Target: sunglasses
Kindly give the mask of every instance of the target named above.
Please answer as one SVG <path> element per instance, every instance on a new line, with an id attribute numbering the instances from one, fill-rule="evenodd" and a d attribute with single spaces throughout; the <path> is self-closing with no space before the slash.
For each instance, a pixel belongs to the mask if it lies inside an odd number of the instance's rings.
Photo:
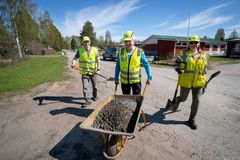
<path id="1" fill-rule="evenodd" d="M 189 44 L 198 44 L 200 42 L 189 42 Z"/>

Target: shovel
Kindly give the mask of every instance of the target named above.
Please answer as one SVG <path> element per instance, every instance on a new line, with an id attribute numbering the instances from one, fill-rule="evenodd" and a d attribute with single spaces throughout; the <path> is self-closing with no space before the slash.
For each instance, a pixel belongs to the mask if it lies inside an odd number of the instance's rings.
<path id="1" fill-rule="evenodd" d="M 76 66 L 71 66 L 73 69 L 82 71 L 86 71 L 91 73 L 96 74 L 101 77 L 107 80 L 108 81 L 113 81 L 116 80 L 112 77 L 108 78 L 104 76 L 103 75 L 98 73 L 85 70 L 80 68 Z"/>
<path id="2" fill-rule="evenodd" d="M 218 72 L 213 73 L 210 77 L 208 81 L 206 82 L 205 86 L 202 91 L 202 94 L 204 94 L 208 84 L 210 81 L 221 73 L 221 71 L 216 71 Z"/>
<path id="3" fill-rule="evenodd" d="M 172 100 L 168 99 L 168 101 L 165 108 L 166 110 L 173 109 L 174 105 L 176 102 L 176 96 L 178 91 L 179 85 L 179 80 L 180 76 L 179 78 L 180 75 L 178 75 L 178 79 L 177 84 L 175 90 L 174 96 Z"/>
<path id="4" fill-rule="evenodd" d="M 187 63 L 185 62 L 178 62 L 177 60 L 175 65 L 173 65 L 174 69 L 176 64 L 177 66 L 181 67 L 183 67 L 176 70 L 178 73 L 178 79 L 175 91 L 174 96 L 172 100 L 172 102 L 169 98 L 168 101 L 165 108 L 166 110 L 173 109 L 176 102 L 176 97 L 178 90 L 179 86 L 179 82 L 180 76 L 182 73 L 182 69 L 183 71 L 186 67 Z M 183 64 L 182 66 L 179 64 Z"/>
<path id="5" fill-rule="evenodd" d="M 176 87 L 174 96 L 172 102 L 169 98 L 167 104 L 165 108 L 166 110 L 173 109 L 174 109 L 174 108 L 176 104 L 176 96 L 178 91 L 179 85 L 179 76 L 178 78 L 178 82 Z M 204 88 L 203 89 L 202 94 L 206 93 L 205 92 L 205 88 L 206 89 L 208 83 L 214 78 L 222 72 L 220 71 L 216 71 L 218 72 L 213 73 L 210 77 L 208 81 L 206 83 Z"/>

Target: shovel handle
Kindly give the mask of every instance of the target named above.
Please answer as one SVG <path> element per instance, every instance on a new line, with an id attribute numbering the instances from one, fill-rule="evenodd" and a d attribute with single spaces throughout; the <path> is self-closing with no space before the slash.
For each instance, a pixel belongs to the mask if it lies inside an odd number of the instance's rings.
<path id="1" fill-rule="evenodd" d="M 116 93 L 118 84 L 115 84 L 114 96 L 116 96 Z"/>
<path id="2" fill-rule="evenodd" d="M 88 71 L 88 72 L 99 75 L 101 77 L 107 80 L 110 80 L 111 82 L 112 78 L 108 78 L 99 73 Z M 77 66 L 71 66 L 73 69 L 81 71 L 85 71 L 87 70 L 82 69 Z"/>

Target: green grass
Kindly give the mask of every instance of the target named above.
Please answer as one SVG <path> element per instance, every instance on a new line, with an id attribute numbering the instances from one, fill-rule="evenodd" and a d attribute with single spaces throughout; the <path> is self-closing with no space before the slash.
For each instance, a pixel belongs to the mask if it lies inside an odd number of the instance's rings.
<path id="1" fill-rule="evenodd" d="M 208 58 L 208 62 L 220 62 L 225 64 L 226 63 L 230 64 L 235 63 L 240 63 L 240 59 L 234 58 L 232 58 L 218 57 L 211 56 Z"/>
<path id="2" fill-rule="evenodd" d="M 240 63 L 240 59 L 234 58 L 218 57 L 210 56 L 208 59 L 208 67 L 211 68 L 213 66 L 225 64 L 233 64 Z M 155 61 L 151 64 L 156 65 L 162 65 L 171 66 L 173 64 L 173 60 L 162 60 L 158 61 Z"/>
<path id="3" fill-rule="evenodd" d="M 64 66 L 66 63 L 66 58 L 61 57 L 57 56 L 52 56 L 54 57 L 30 57 L 29 60 L 19 63 L 13 65 L 9 65 L 5 67 L 0 68 L 0 93 L 2 93 L 8 91 L 22 91 L 33 88 L 34 87 L 42 83 L 49 82 L 57 80 L 60 80 L 64 78 L 64 72 L 65 68 Z"/>

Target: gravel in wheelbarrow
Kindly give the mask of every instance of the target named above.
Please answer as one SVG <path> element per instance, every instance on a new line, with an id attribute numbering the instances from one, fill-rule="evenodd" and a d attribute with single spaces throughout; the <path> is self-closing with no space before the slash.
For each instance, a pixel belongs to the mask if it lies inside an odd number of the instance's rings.
<path id="1" fill-rule="evenodd" d="M 135 122 L 137 118 L 138 114 L 136 111 L 141 104 L 140 102 L 135 99 L 131 98 L 127 96 L 119 96 L 115 99 L 113 99 L 105 105 L 105 106 L 97 115 L 94 121 L 93 122 L 92 127 L 101 129 L 109 131 L 122 132 L 132 132 L 134 127 L 135 127 Z"/>
<path id="2" fill-rule="evenodd" d="M 140 116 L 141 105 L 143 100 L 143 96 L 137 95 L 111 95 L 100 104 L 85 120 L 81 123 L 80 128 L 97 132 L 105 134 L 114 135 L 124 135 L 133 136 L 136 127 Z"/>

